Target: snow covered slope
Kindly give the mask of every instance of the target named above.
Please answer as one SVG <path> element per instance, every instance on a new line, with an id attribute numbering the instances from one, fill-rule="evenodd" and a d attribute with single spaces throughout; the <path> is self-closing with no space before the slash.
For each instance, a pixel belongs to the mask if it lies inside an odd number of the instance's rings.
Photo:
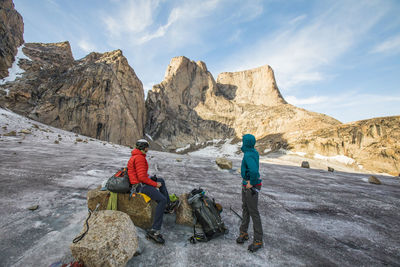
<path id="1" fill-rule="evenodd" d="M 144 230 L 138 229 L 142 254 L 129 260 L 128 266 L 288 266 L 333 265 L 348 266 L 361 265 L 376 266 L 387 265 L 396 266 L 400 261 L 400 179 L 378 175 L 383 184 L 378 186 L 367 183 L 368 175 L 340 172 L 336 172 L 262 163 L 260 172 L 264 185 L 260 194 L 259 206 L 264 228 L 264 248 L 254 254 L 247 253 L 246 246 L 236 244 L 235 239 L 238 234 L 239 219 L 229 210 L 230 206 L 237 211 L 241 210 L 240 189 L 240 177 L 236 170 L 240 167 L 240 156 L 233 159 L 233 171 L 219 170 L 215 163 L 215 156 L 211 153 L 182 155 L 150 151 L 148 157 L 151 173 L 165 178 L 170 193 L 182 194 L 200 186 L 225 207 L 222 216 L 230 231 L 227 235 L 206 243 L 190 244 L 187 240 L 193 230 L 189 227 L 176 225 L 174 215 L 165 215 L 162 230 L 166 240 L 166 246 L 155 245 L 144 238 Z M 127 163 L 131 149 L 80 136 L 32 121 L 0 108 L 0 266 L 47 266 L 58 261 L 66 262 L 71 260 L 69 245 L 82 228 L 87 215 L 86 196 L 87 191 L 98 186 L 116 170 Z M 39 209 L 32 211 L 27 208 L 39 204 Z"/>

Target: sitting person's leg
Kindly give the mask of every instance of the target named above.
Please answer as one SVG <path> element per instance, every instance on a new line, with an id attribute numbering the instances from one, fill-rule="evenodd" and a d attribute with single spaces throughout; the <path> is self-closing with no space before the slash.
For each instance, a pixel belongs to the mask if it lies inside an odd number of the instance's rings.
<path id="1" fill-rule="evenodd" d="M 158 178 L 157 176 L 157 182 L 159 182 L 163 185 L 159 188 L 159 190 L 164 196 L 167 200 L 167 206 L 168 206 L 170 202 L 169 195 L 165 182 L 163 178 Z"/>
<path id="2" fill-rule="evenodd" d="M 157 202 L 158 205 L 157 205 L 153 224 L 152 229 L 156 230 L 160 230 L 163 220 L 164 211 L 167 204 L 167 198 L 154 187 L 149 185 L 145 185 L 141 190 L 141 192 L 147 195 L 152 199 Z"/>

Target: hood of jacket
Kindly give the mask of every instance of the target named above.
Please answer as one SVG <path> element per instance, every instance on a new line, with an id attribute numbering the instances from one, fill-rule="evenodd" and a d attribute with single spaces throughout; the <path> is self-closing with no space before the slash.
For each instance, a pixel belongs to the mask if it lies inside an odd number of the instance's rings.
<path id="1" fill-rule="evenodd" d="M 242 145 L 241 150 L 244 152 L 250 151 L 254 150 L 254 149 L 256 142 L 256 138 L 251 134 L 247 134 L 243 136 L 242 141 Z"/>

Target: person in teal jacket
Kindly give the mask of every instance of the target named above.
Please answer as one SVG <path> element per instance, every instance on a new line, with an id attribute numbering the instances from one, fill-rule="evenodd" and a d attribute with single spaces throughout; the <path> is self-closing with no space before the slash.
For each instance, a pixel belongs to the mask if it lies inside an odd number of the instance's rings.
<path id="1" fill-rule="evenodd" d="M 253 243 L 248 246 L 248 251 L 255 252 L 263 246 L 263 233 L 261 220 L 258 208 L 258 197 L 262 184 L 262 180 L 260 179 L 259 168 L 259 154 L 255 148 L 256 138 L 250 134 L 243 135 L 243 144 L 241 149 L 244 154 L 241 165 L 242 187 L 242 215 L 243 219 L 240 228 L 240 234 L 236 241 L 238 244 L 242 244 L 249 239 L 248 230 L 251 216 L 253 223 L 254 236 Z"/>

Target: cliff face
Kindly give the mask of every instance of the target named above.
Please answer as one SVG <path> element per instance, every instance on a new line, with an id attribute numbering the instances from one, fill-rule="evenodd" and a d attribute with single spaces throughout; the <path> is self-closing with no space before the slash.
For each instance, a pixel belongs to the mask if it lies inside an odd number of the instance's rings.
<path id="1" fill-rule="evenodd" d="M 388 173 L 396 176 L 400 175 L 400 116 L 376 118 L 354 122 L 317 130 L 301 137 L 291 136 L 288 141 L 295 151 L 303 151 L 309 153 L 317 153 L 328 156 L 343 155 L 354 159 L 360 167 L 379 172 Z"/>
<path id="2" fill-rule="evenodd" d="M 234 130 L 225 125 L 214 120 L 203 119 L 195 110 L 195 107 L 205 100 L 210 91 L 216 90 L 216 83 L 203 62 L 194 62 L 184 57 L 178 57 L 172 59 L 170 64 L 167 69 L 164 80 L 161 84 L 155 85 L 149 93 L 146 101 L 147 119 L 145 131 L 160 145 L 164 148 L 169 149 L 186 146 L 188 144 L 202 143 L 208 140 L 226 138 L 234 136 Z"/>
<path id="3" fill-rule="evenodd" d="M 23 21 L 21 16 L 15 9 L 12 0 L 1 0 L 0 3 L 0 79 L 8 76 L 8 70 L 12 65 L 14 58 L 17 53 L 17 48 L 24 43 L 23 36 L 24 26 Z"/>
<path id="4" fill-rule="evenodd" d="M 31 59 L 20 59 L 19 66 L 26 71 L 22 76 L 15 81 L 0 86 L 9 91 L 7 95 L 3 90 L 0 96 L 0 105 L 41 122 L 57 127 L 92 137 L 125 145 L 132 145 L 137 139 L 142 137 L 145 119 L 144 94 L 142 84 L 120 50 L 104 53 L 92 53 L 80 60 L 75 61 L 72 56 L 71 49 L 68 42 L 50 44 L 32 43 L 24 44 L 23 53 Z"/>
<path id="5" fill-rule="evenodd" d="M 162 83 L 154 86 L 149 93 L 146 105 L 148 116 L 146 127 L 146 132 L 165 147 L 172 149 L 185 146 L 189 144 L 193 145 L 212 139 L 241 137 L 244 133 L 253 133 L 258 139 L 270 134 L 298 131 L 309 131 L 328 126 L 341 124 L 336 120 L 325 115 L 310 112 L 287 104 L 277 88 L 273 72 L 269 66 L 265 66 L 251 70 L 231 73 L 222 73 L 218 78 L 216 83 L 203 62 L 194 62 L 184 57 L 173 58 L 167 69 L 165 77 Z"/>

